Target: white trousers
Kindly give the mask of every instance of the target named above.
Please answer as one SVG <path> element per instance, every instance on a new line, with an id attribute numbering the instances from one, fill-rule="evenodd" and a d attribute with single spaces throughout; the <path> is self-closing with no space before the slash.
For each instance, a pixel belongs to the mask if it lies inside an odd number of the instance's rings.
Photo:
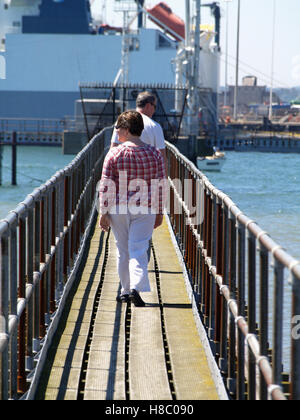
<path id="1" fill-rule="evenodd" d="M 127 214 L 110 214 L 111 223 L 111 227 L 115 237 L 117 249 L 117 256 L 118 272 L 121 284 L 121 294 L 128 294 L 132 288 L 140 292 L 151 292 L 148 273 L 148 257 L 147 253 L 149 245 L 153 232 L 156 216 L 154 215 L 142 214 L 134 215 L 128 210 Z"/>

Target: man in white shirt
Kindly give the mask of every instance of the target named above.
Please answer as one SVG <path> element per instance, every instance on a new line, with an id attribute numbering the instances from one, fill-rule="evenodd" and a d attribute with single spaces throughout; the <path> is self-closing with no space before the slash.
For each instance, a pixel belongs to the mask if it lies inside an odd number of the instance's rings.
<path id="1" fill-rule="evenodd" d="M 139 94 L 136 101 L 136 111 L 140 112 L 143 118 L 144 124 L 144 128 L 143 132 L 141 136 L 141 140 L 145 143 L 153 146 L 160 150 L 163 156 L 166 168 L 167 168 L 167 161 L 166 156 L 165 141 L 163 131 L 161 125 L 155 122 L 152 118 L 156 110 L 157 104 L 157 99 L 155 95 L 151 93 L 146 91 Z M 111 142 L 113 147 L 119 145 L 118 136 L 116 129 L 114 129 Z"/>

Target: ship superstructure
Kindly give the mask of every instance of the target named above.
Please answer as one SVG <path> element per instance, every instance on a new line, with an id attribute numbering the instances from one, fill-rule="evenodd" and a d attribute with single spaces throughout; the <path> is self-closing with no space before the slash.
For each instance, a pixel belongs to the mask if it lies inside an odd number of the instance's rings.
<path id="1" fill-rule="evenodd" d="M 79 82 L 91 82 L 114 83 L 121 67 L 123 34 L 106 25 L 95 28 L 88 1 L 84 0 L 0 0 L 0 37 L 1 41 L 0 62 L 0 118 L 61 118 L 74 115 L 74 104 L 79 98 Z M 180 50 L 180 40 L 161 27 L 161 29 L 145 28 L 139 15 L 137 29 L 130 28 L 129 64 L 128 83 L 144 84 L 175 84 L 177 54 Z M 214 41 L 214 29 L 202 27 L 201 44 L 202 55 L 199 66 L 199 80 L 200 86 L 211 89 L 212 95 L 208 105 L 211 109 L 215 106 L 219 83 L 219 50 Z M 185 83 L 183 69 L 181 82 Z M 164 3 L 158 3 L 164 7 L 169 7 Z M 148 14 L 152 11 L 144 9 Z"/>
<path id="2" fill-rule="evenodd" d="M 5 47 L 6 37 L 10 34 L 19 34 L 23 32 L 23 25 L 22 27 L 23 19 L 27 16 L 39 16 L 39 7 L 43 0 L 0 0 L 0 50 L 1 52 L 5 51 Z"/>

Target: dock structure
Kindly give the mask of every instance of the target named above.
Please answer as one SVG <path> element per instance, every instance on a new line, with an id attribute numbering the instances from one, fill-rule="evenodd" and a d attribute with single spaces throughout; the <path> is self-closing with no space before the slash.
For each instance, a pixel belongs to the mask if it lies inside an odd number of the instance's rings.
<path id="1" fill-rule="evenodd" d="M 100 133 L 80 152 L 73 162 L 26 198 L 0 225 L 0 399 L 58 400 L 218 400 L 222 399 L 251 400 L 300 400 L 300 340 L 298 327 L 300 304 L 300 264 L 290 256 L 251 220 L 244 215 L 227 195 L 216 189 L 202 173 L 172 145 L 167 145 L 169 177 L 169 202 L 163 226 L 154 233 L 150 265 L 151 293 L 145 294 L 146 308 L 116 302 L 119 284 L 116 268 L 116 250 L 112 233 L 101 233 L 97 220 L 97 187 L 106 150 L 105 133 Z M 290 357 L 286 362 L 282 343 L 289 343 Z M 287 309 L 287 286 L 290 282 L 292 305 Z M 291 333 L 284 336 L 284 325 L 290 324 Z"/>
<path id="2" fill-rule="evenodd" d="M 153 252 L 150 264 L 151 293 L 144 296 L 147 303 L 146 308 L 137 308 L 128 304 L 124 305 L 116 302 L 116 297 L 119 292 L 119 280 L 116 274 L 116 248 L 113 235 L 101 233 L 96 223 L 93 227 L 84 263 L 66 313 L 48 353 L 46 366 L 40 379 L 35 398 L 45 400 L 67 399 L 102 400 L 207 400 L 216 400 L 220 399 L 213 376 L 208 366 L 207 357 L 198 335 L 191 304 L 186 291 L 181 267 L 172 244 L 166 224 L 153 237 Z"/>

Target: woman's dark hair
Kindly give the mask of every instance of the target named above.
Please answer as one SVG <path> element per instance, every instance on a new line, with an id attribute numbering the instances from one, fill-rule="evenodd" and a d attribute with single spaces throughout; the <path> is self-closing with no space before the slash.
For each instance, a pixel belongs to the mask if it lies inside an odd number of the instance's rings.
<path id="1" fill-rule="evenodd" d="M 116 127 L 117 129 L 122 128 L 128 129 L 130 133 L 134 136 L 136 136 L 140 137 L 144 129 L 144 124 L 142 115 L 138 112 L 134 110 L 129 110 L 131 111 L 126 111 L 122 113 L 119 117 L 117 121 Z"/>

